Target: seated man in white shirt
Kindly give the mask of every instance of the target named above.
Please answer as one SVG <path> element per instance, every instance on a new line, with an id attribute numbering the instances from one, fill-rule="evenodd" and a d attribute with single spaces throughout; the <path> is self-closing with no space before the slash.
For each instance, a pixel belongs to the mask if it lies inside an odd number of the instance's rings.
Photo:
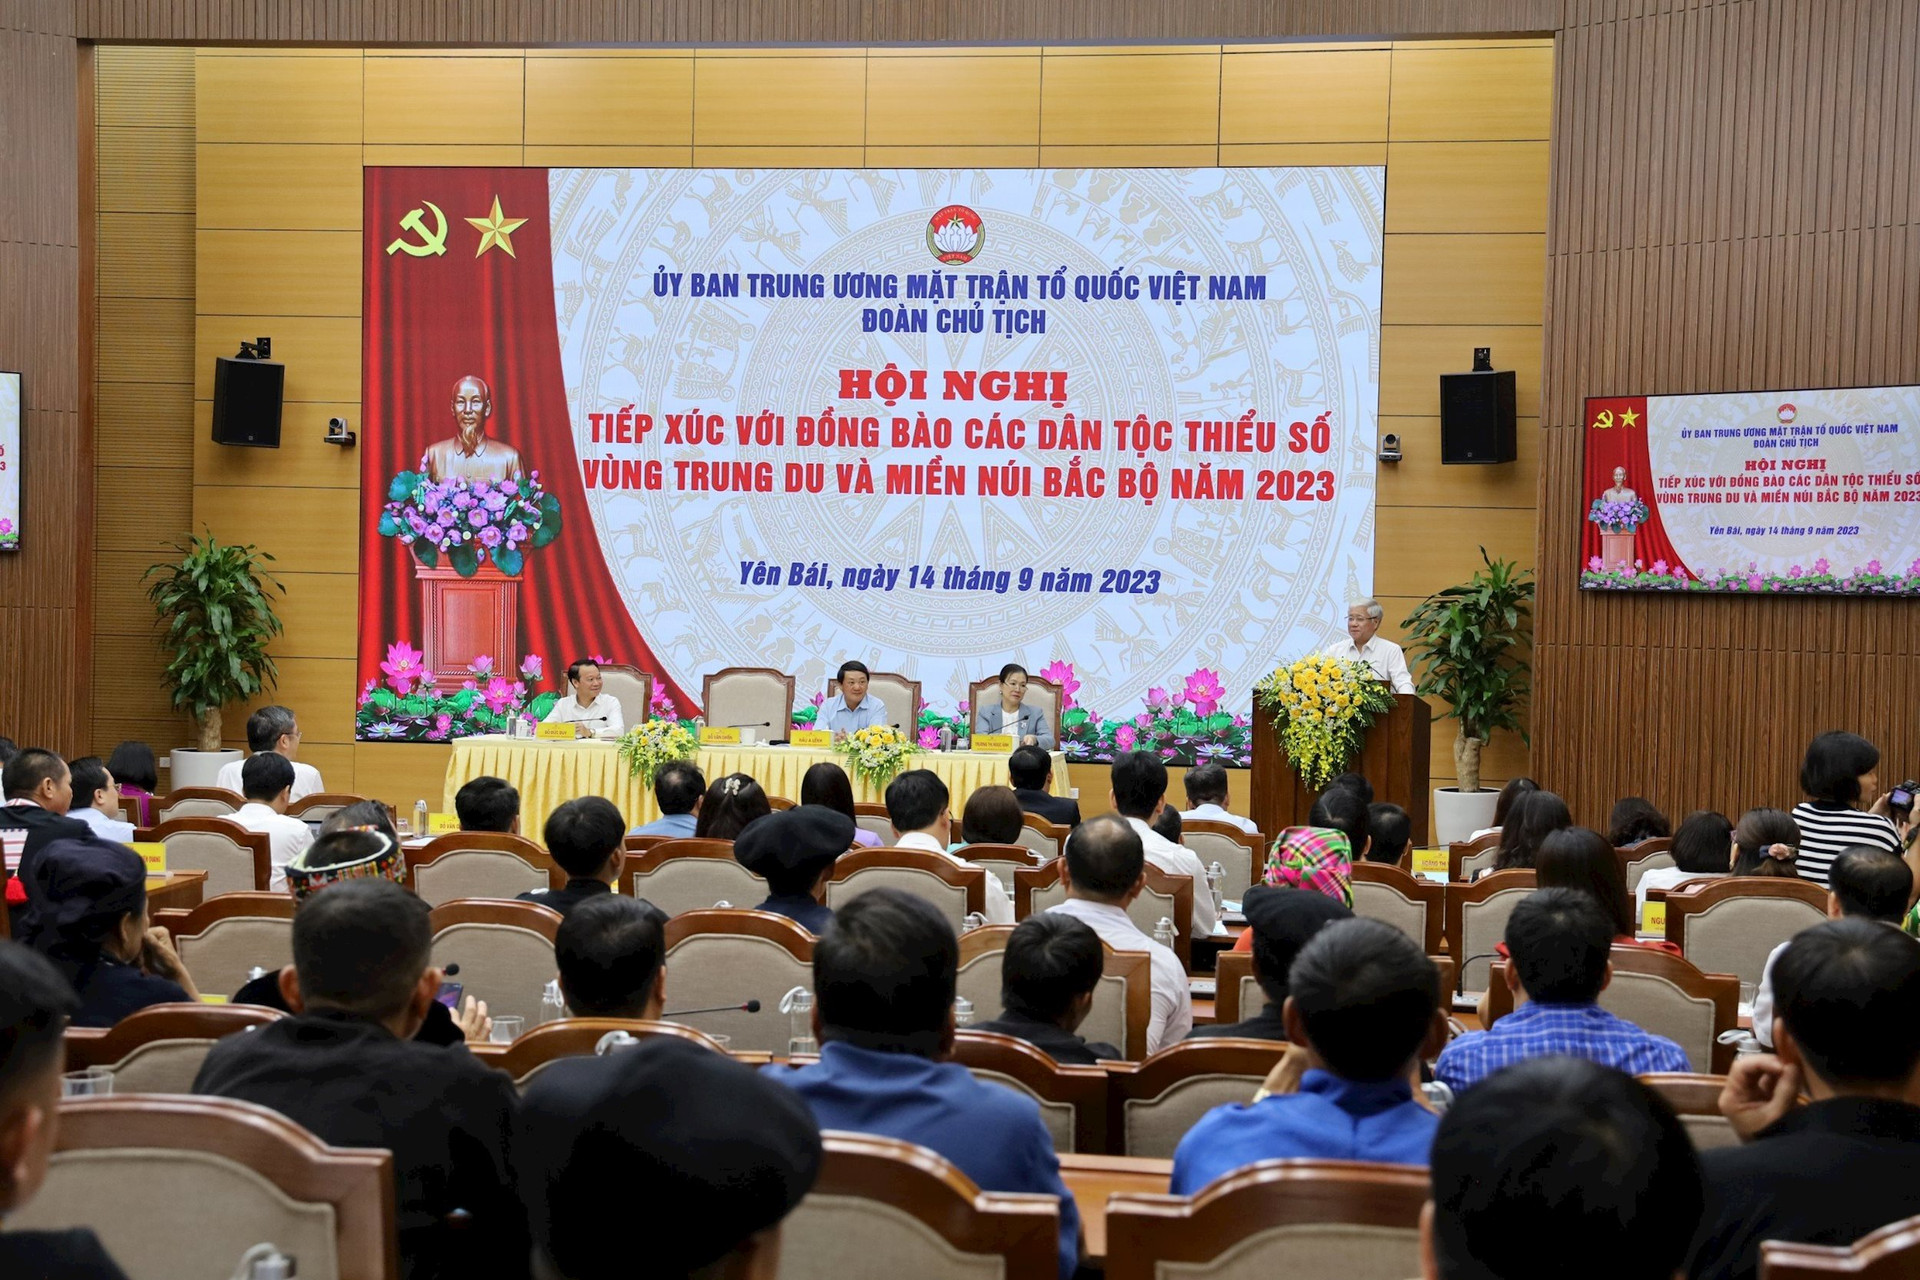
<path id="1" fill-rule="evenodd" d="M 1235 815 L 1225 808 L 1229 793 L 1229 782 L 1226 768 L 1218 762 L 1210 761 L 1189 769 L 1184 778 L 1184 785 L 1190 808 L 1179 813 L 1183 821 L 1203 820 L 1228 823 L 1249 834 L 1258 834 L 1258 827 L 1251 819 Z"/>
<path id="2" fill-rule="evenodd" d="M 1830 866 L 1827 909 L 1828 919 L 1857 918 L 1876 920 L 1899 930 L 1906 914 L 1911 873 L 1902 857 L 1875 846 L 1854 846 L 1843 851 Z M 1774 1047 L 1773 1036 L 1775 1013 L 1773 982 L 1775 964 L 1791 943 L 1791 939 L 1779 943 L 1768 955 L 1752 1006 L 1751 1028 L 1756 1040 L 1770 1052 Z"/>
<path id="3" fill-rule="evenodd" d="M 1061 866 L 1068 900 L 1050 909 L 1083 920 L 1109 946 L 1118 951 L 1147 952 L 1150 957 L 1151 1009 L 1146 1048 L 1149 1054 L 1185 1038 L 1194 1026 L 1187 975 L 1175 953 L 1144 934 L 1126 913 L 1126 906 L 1144 889 L 1146 860 L 1139 835 L 1129 820 L 1106 814 L 1084 821 L 1068 839 Z"/>
<path id="4" fill-rule="evenodd" d="M 1365 661 L 1371 665 L 1378 678 L 1389 684 L 1395 694 L 1414 694 L 1415 687 L 1401 646 L 1377 636 L 1384 614 L 1383 608 L 1377 600 L 1369 598 L 1350 604 L 1347 614 L 1348 639 L 1333 643 L 1322 650 L 1326 655 L 1345 661 Z"/>
<path id="5" fill-rule="evenodd" d="M 269 889 L 283 892 L 286 887 L 285 868 L 313 842 L 314 836 L 306 823 L 287 814 L 294 778 L 294 764 L 275 752 L 261 752 L 247 758 L 242 769 L 242 793 L 247 801 L 233 816 L 232 820 L 249 830 L 270 835 L 272 874 Z"/>
<path id="6" fill-rule="evenodd" d="M 951 833 L 950 793 L 944 781 L 930 769 L 915 769 L 902 772 L 887 787 L 884 798 L 891 822 L 898 834 L 894 846 L 942 854 L 961 866 L 974 865 L 950 853 Z M 1014 905 L 1002 880 L 992 871 L 986 870 L 984 914 L 989 924 L 1014 924 Z"/>
<path id="7" fill-rule="evenodd" d="M 290 709 L 279 705 L 269 705 L 254 712 L 247 720 L 247 734 L 250 753 L 272 752 L 284 757 L 293 767 L 294 775 L 291 796 L 293 802 L 325 790 L 319 770 L 298 761 L 297 756 L 301 736 L 296 717 Z M 245 761 L 234 761 L 222 766 L 215 786 L 238 793 L 243 793 L 242 767 Z"/>
<path id="8" fill-rule="evenodd" d="M 120 817 L 118 786 L 99 756 L 77 758 L 69 762 L 73 793 L 67 816 L 85 823 L 104 839 L 129 844 L 134 838 L 134 826 Z"/>
<path id="9" fill-rule="evenodd" d="M 1194 883 L 1191 936 L 1203 939 L 1212 935 L 1218 918 L 1204 869 L 1196 853 L 1157 834 L 1149 825 L 1163 806 L 1169 777 L 1164 763 L 1155 752 L 1137 751 L 1116 756 L 1111 771 L 1111 804 L 1140 837 L 1146 861 L 1165 873 L 1190 876 Z"/>

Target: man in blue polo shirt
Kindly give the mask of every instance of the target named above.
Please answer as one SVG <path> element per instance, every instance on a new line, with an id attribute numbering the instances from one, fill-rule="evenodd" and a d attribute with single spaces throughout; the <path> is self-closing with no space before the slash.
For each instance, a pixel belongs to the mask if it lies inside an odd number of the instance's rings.
<path id="1" fill-rule="evenodd" d="M 964 1066 L 945 1060 L 953 1044 L 958 945 L 951 926 L 932 904 L 897 890 L 875 889 L 840 907 L 814 951 L 816 998 L 812 1023 L 822 1051 L 819 1064 L 795 1069 L 776 1065 L 763 1070 L 802 1095 L 823 1130 L 846 1130 L 902 1140 L 928 1147 L 955 1165 L 982 1190 L 1049 1194 L 1059 1199 L 1059 1275 L 1070 1278 L 1080 1259 L 1080 1223 L 1075 1201 L 1063 1183 L 1049 1134 L 1033 1100 L 1003 1087 L 976 1081 Z"/>

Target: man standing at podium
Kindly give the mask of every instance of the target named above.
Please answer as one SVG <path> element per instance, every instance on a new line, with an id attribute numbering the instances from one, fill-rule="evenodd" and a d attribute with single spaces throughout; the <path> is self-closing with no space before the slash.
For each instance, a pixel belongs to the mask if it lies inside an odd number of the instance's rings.
<path id="1" fill-rule="evenodd" d="M 1328 656 L 1344 661 L 1364 661 L 1370 665 L 1379 679 L 1389 684 L 1395 694 L 1414 694 L 1415 687 L 1401 646 L 1377 636 L 1385 612 L 1377 600 L 1369 598 L 1349 604 L 1346 623 L 1348 639 L 1329 645 L 1323 652 Z"/>

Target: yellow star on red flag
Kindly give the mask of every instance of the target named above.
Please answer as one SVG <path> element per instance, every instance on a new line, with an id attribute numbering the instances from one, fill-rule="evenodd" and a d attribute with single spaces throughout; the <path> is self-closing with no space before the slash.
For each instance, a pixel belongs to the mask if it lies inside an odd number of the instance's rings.
<path id="1" fill-rule="evenodd" d="M 1622 412 L 1619 419 L 1622 427 L 1630 428 L 1636 424 L 1639 415 L 1631 409 L 1627 409 Z"/>
<path id="2" fill-rule="evenodd" d="M 526 222 L 527 218 L 507 219 L 503 217 L 500 202 L 496 194 L 493 201 L 490 217 L 486 218 L 469 217 L 464 220 L 483 233 L 475 254 L 476 258 L 496 245 L 506 251 L 510 257 L 517 257 L 509 237 Z"/>

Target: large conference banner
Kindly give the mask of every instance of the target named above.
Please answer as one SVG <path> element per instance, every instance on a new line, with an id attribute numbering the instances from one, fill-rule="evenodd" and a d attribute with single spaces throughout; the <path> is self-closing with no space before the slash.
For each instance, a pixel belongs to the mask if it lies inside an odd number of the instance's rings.
<path id="1" fill-rule="evenodd" d="M 1371 591 L 1384 170 L 1370 167 L 1114 170 L 366 169 L 360 738 L 438 741 L 491 730 L 550 704 L 566 662 L 590 656 L 655 672 L 657 715 L 697 715 L 703 675 L 727 666 L 773 667 L 797 675 L 802 723 L 844 658 L 922 681 L 920 732 L 965 728 L 969 686 L 1012 660 L 1068 691 L 1062 748 L 1079 759 L 1150 745 L 1177 759 L 1245 760 L 1251 685 L 1277 662 L 1338 637 L 1346 600 Z"/>
<path id="2" fill-rule="evenodd" d="M 1920 386 L 1597 398 L 1587 399 L 1582 587 L 1587 589 L 1920 596 Z"/>

